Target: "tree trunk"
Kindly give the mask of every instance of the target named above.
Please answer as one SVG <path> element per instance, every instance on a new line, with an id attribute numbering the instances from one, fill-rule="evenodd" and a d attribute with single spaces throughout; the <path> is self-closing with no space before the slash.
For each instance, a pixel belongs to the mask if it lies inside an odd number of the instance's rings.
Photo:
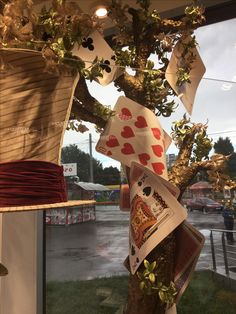
<path id="1" fill-rule="evenodd" d="M 166 307 L 160 300 L 158 295 L 146 295 L 140 290 L 139 285 L 140 281 L 136 274 L 134 275 L 130 274 L 128 292 L 128 301 L 127 308 L 125 314 L 164 314 Z M 175 252 L 175 239 L 174 232 L 173 232 L 161 242 L 147 257 L 147 259 L 150 263 L 157 260 L 158 268 L 158 277 L 160 281 L 169 286 L 170 281 L 173 280 L 173 268 Z M 141 271 L 144 269 L 143 263 L 138 270 Z"/>
<path id="2" fill-rule="evenodd" d="M 166 305 L 162 303 L 158 295 L 159 294 L 151 295 L 146 295 L 140 290 L 139 286 L 140 280 L 135 273 L 133 276 L 130 272 L 128 291 L 128 299 L 127 306 L 125 314 L 165 314 Z M 173 232 L 168 236 L 160 243 L 159 242 L 158 246 L 145 258 L 151 263 L 156 260 L 158 267 L 158 280 L 164 284 L 169 286 L 171 279 L 173 282 L 173 273 L 175 250 L 175 236 Z M 133 97 L 126 96 L 139 103 L 142 104 L 139 97 L 132 95 Z M 139 272 L 144 269 L 143 262 L 139 268 Z M 124 89 L 126 95 L 126 91 L 124 87 Z"/>

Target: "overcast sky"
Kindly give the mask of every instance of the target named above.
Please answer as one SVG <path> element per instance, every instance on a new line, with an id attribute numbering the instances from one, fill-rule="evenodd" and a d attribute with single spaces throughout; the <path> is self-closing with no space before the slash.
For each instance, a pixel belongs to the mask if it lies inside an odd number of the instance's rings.
<path id="1" fill-rule="evenodd" d="M 214 24 L 208 26 L 202 27 L 195 32 L 197 40 L 199 44 L 199 52 L 206 67 L 206 71 L 197 91 L 192 117 L 192 121 L 205 123 L 208 119 L 208 132 L 215 142 L 220 136 L 224 137 L 228 136 L 233 144 L 236 152 L 236 38 L 235 34 L 236 26 L 236 19 L 226 21 Z M 103 87 L 94 82 L 89 87 L 90 91 L 100 102 L 113 108 L 119 96 L 123 94 L 116 91 L 113 84 Z M 76 143 L 80 149 L 88 153 L 89 151 L 89 143 L 88 145 L 89 131 L 83 134 L 72 131 L 67 131 L 64 138 L 64 146 Z M 99 153 L 95 152 L 94 148 L 99 137 L 95 130 L 93 125 L 89 125 L 92 134 L 93 142 L 93 157 L 101 161 L 104 167 L 110 166 L 110 165 L 119 167 L 119 163 Z M 179 106 L 174 114 L 169 118 L 160 118 L 162 126 L 169 134 L 171 129 L 171 123 L 181 118 L 185 112 L 183 105 L 177 99 Z M 167 153 L 178 153 L 173 144 L 168 149 Z"/>

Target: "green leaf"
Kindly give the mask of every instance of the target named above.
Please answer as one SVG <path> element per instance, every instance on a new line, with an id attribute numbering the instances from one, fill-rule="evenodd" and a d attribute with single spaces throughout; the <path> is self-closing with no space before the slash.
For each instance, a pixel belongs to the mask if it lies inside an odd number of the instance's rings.
<path id="1" fill-rule="evenodd" d="M 144 265 L 146 269 L 149 269 L 150 265 L 151 264 L 147 261 L 149 260 L 144 259 Z"/>
<path id="2" fill-rule="evenodd" d="M 151 70 L 152 69 L 154 68 L 154 62 L 150 60 L 148 60 L 147 63 L 147 68 Z"/>
<path id="3" fill-rule="evenodd" d="M 157 263 L 155 260 L 150 266 L 149 268 L 151 272 L 156 268 Z"/>
<path id="4" fill-rule="evenodd" d="M 161 289 L 158 293 L 160 299 L 163 303 L 165 300 L 165 294 Z"/>
<path id="5" fill-rule="evenodd" d="M 140 290 L 142 290 L 143 291 L 146 286 L 144 281 L 141 281 L 139 285 Z"/>
<path id="6" fill-rule="evenodd" d="M 167 288 L 164 284 L 161 288 L 162 291 L 168 291 L 168 286 Z"/>
<path id="7" fill-rule="evenodd" d="M 145 269 L 143 273 L 144 278 L 145 277 L 149 277 L 148 276 L 150 272 L 148 269 Z"/>
<path id="8" fill-rule="evenodd" d="M 154 283 L 156 279 L 155 274 L 154 273 L 150 273 L 149 275 L 149 279 L 151 283 Z"/>

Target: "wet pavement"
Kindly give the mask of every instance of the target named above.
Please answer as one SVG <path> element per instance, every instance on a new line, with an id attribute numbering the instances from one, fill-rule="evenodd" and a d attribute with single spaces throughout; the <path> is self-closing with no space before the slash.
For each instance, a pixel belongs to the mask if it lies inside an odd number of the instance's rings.
<path id="1" fill-rule="evenodd" d="M 112 275 L 128 274 L 122 263 L 128 254 L 128 235 L 129 213 L 121 212 L 118 206 L 97 206 L 96 211 L 96 221 L 86 222 L 81 224 L 66 226 L 46 226 L 46 275 L 47 281 L 56 280 L 62 281 L 67 280 L 85 280 L 97 277 L 108 277 Z M 224 229 L 222 214 L 215 214 L 211 213 L 206 215 L 198 211 L 189 212 L 188 221 L 192 224 L 205 235 L 206 241 L 197 265 L 197 269 L 207 269 L 212 268 L 212 259 L 210 245 L 210 233 L 209 229 Z M 214 236 L 214 242 L 216 246 L 220 247 L 221 243 L 221 236 L 217 232 Z M 236 251 L 236 244 L 229 248 L 234 257 Z M 219 260 L 219 266 L 225 264 L 222 257 Z M 219 257 L 223 253 L 219 251 Z"/>

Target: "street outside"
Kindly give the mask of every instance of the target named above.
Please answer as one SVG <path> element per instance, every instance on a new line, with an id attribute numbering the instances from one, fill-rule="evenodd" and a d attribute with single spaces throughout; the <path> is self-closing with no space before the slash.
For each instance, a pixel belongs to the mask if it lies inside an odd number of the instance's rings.
<path id="1" fill-rule="evenodd" d="M 129 274 L 123 265 L 124 260 L 128 254 L 128 247 L 129 213 L 120 211 L 118 206 L 96 206 L 96 221 L 87 222 L 79 224 L 67 226 L 46 226 L 46 281 L 58 280 L 60 281 L 71 280 L 86 280 L 98 277 L 108 277 L 114 275 Z M 224 229 L 223 218 L 220 213 L 214 213 L 204 214 L 199 211 L 193 211 L 188 214 L 188 221 L 204 234 L 206 241 L 197 264 L 197 269 L 212 269 L 212 260 L 210 242 L 210 233 L 209 229 Z M 214 232 L 214 239 L 216 247 L 221 245 L 221 234 Z M 236 243 L 229 248 L 235 259 L 236 247 Z M 224 265 L 223 258 L 221 258 L 219 267 Z M 236 266 L 236 264 L 230 266 Z"/>

